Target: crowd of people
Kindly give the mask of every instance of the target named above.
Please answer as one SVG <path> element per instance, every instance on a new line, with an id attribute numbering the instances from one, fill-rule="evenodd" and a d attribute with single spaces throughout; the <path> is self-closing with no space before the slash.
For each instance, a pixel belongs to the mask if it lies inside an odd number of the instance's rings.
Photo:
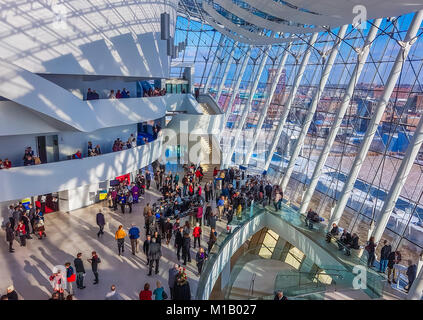
<path id="1" fill-rule="evenodd" d="M 131 96 L 130 91 L 125 88 L 121 90 L 119 89 L 115 91 L 114 89 L 110 90 L 110 91 L 107 97 L 109 99 L 120 99 L 131 98 Z M 150 88 L 149 90 L 144 90 L 143 93 L 143 97 L 163 96 L 166 95 L 166 89 L 162 88 L 164 89 L 154 88 L 155 89 Z M 88 88 L 86 96 L 86 100 L 93 100 L 100 99 L 100 95 L 94 90 L 90 89 L 92 88 Z"/>
<path id="2" fill-rule="evenodd" d="M 13 247 L 14 242 L 17 238 L 21 247 L 26 247 L 26 240 L 32 239 L 31 234 L 36 235 L 39 240 L 41 240 L 46 237 L 44 221 L 44 214 L 39 207 L 35 209 L 31 203 L 26 208 L 22 203 L 18 203 L 15 205 L 9 205 L 9 220 L 6 224 L 6 240 L 9 245 L 9 252 L 14 254 L 15 250 Z"/>
<path id="3" fill-rule="evenodd" d="M 202 165 L 185 165 L 182 180 L 177 172 L 166 171 L 164 165 L 154 164 L 152 173 L 148 169 L 140 170 L 131 184 L 125 179 L 117 186 L 111 188 L 107 196 L 109 208 L 116 212 L 119 206 L 122 214 L 133 212 L 133 204 L 139 203 L 142 195 L 151 188 L 155 188 L 161 195 L 154 204 L 146 203 L 142 211 L 144 218 L 144 226 L 138 226 L 133 223 L 126 227 L 120 225 L 114 234 L 119 257 L 125 255 L 125 243 L 129 241 L 134 257 L 141 252 L 145 257 L 149 277 L 159 273 L 163 245 L 174 250 L 176 264 L 169 271 L 169 285 L 170 300 L 192 299 L 185 267 L 194 263 L 200 276 L 218 238 L 217 221 L 225 221 L 228 228 L 233 219 L 241 219 L 244 211 L 254 203 L 264 206 L 273 205 L 276 211 L 281 210 L 283 195 L 282 191 L 278 185 L 273 185 L 262 175 L 246 176 L 243 170 L 232 168 L 220 170 L 213 169 L 213 180 L 203 181 L 204 173 Z M 18 237 L 21 246 L 24 246 L 31 233 L 38 235 L 39 239 L 46 238 L 43 213 L 38 207 L 35 211 L 30 204 L 27 210 L 22 204 L 10 207 L 10 217 L 6 232 L 10 252 L 14 252 L 13 241 Z M 72 283 L 76 282 L 77 289 L 85 289 L 84 278 L 85 271 L 81 253 L 78 253 L 72 266 L 70 262 L 65 262 L 66 274 L 62 274 L 60 270 L 51 275 L 53 290 L 52 299 L 65 299 L 64 292 L 73 297 Z M 341 250 L 350 255 L 350 251 L 359 249 L 359 238 L 356 233 L 350 234 L 345 228 L 341 233 L 338 225 L 334 224 L 327 234 L 326 241 L 330 242 L 334 239 Z M 384 273 L 388 267 L 388 283 L 397 282 L 394 265 L 401 261 L 400 251 L 392 251 L 390 245 L 385 241 L 381 254 L 380 272 Z M 161 283 L 157 281 L 156 288 L 152 291 L 149 282 L 145 284 L 139 295 L 140 300 L 161 300 L 169 298 Z M 99 283 L 98 265 L 102 262 L 94 250 L 89 259 L 94 277 L 94 284 Z M 373 267 L 376 247 L 374 239 L 370 238 L 365 248 L 368 253 L 368 266 Z M 96 222 L 99 228 L 97 237 L 103 237 L 106 218 L 100 209 L 96 216 Z M 316 212 L 309 210 L 305 224 L 313 229 L 313 224 L 323 221 Z M 409 281 L 407 288 L 410 288 L 416 276 L 416 265 L 409 261 L 407 273 Z M 116 288 L 113 284 L 104 299 L 117 300 L 122 299 Z M 210 231 L 206 243 L 202 243 L 204 227 L 208 227 Z M 275 296 L 275 300 L 287 300 L 281 290 Z M 191 256 L 193 249 L 195 253 L 195 258 Z"/>
<path id="4" fill-rule="evenodd" d="M 151 89 L 143 91 L 143 97 L 163 96 L 166 95 L 166 89 L 162 88 L 164 89 L 155 88 L 154 90 L 150 88 Z"/>

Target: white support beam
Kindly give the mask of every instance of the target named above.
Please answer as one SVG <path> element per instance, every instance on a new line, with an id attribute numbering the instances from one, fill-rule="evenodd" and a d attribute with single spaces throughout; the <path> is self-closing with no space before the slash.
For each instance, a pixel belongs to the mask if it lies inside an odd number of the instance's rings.
<path id="1" fill-rule="evenodd" d="M 314 33 L 311 37 L 310 41 L 306 50 L 294 80 L 293 86 L 291 90 L 287 101 L 285 104 L 284 109 L 279 122 L 273 138 L 271 146 L 269 150 L 264 168 L 267 171 L 269 167 L 274 153 L 277 145 L 279 141 L 284 126 L 297 92 L 299 86 L 301 82 L 304 72 L 309 60 L 312 48 L 317 40 L 318 33 Z"/>
<path id="2" fill-rule="evenodd" d="M 223 41 L 225 37 L 224 35 L 221 35 L 218 45 L 218 47 L 214 56 L 210 69 L 207 79 L 206 83 L 203 90 L 204 93 L 207 94 L 213 78 L 215 74 L 215 70 L 217 66 L 217 60 L 220 55 L 224 45 L 223 46 Z"/>
<path id="3" fill-rule="evenodd" d="M 228 107 L 225 113 L 224 122 L 225 129 L 234 102 L 238 93 L 240 85 L 250 58 L 251 50 L 251 46 L 248 46 L 247 52 L 245 54 L 242 64 L 241 68 L 234 86 Z"/>
<path id="4" fill-rule="evenodd" d="M 235 132 L 234 142 L 226 156 L 225 164 L 229 164 L 237 146 L 240 135 L 246 121 L 247 116 L 250 110 L 253 99 L 260 79 L 266 63 L 268 57 L 267 53 L 271 47 L 269 44 L 264 50 L 257 74 L 250 92 L 247 102 L 242 111 L 241 118 L 238 124 L 238 126 Z"/>
<path id="5" fill-rule="evenodd" d="M 300 209 L 300 213 L 304 214 L 306 213 L 316 187 L 322 173 L 323 168 L 339 130 L 346 112 L 350 104 L 355 87 L 360 76 L 368 56 L 370 49 L 372 43 L 376 37 L 378 29 L 381 23 L 382 19 L 376 19 L 374 22 L 367 36 L 367 38 L 360 51 L 358 49 L 357 62 L 340 106 L 335 117 L 334 123 L 330 130 L 328 137 L 323 145 L 323 149 L 316 164 L 311 180 L 303 199 Z"/>
<path id="6" fill-rule="evenodd" d="M 252 141 L 248 150 L 245 161 L 245 164 L 248 165 L 255 146 L 258 138 L 261 132 L 263 124 L 267 114 L 268 109 L 271 103 L 278 84 L 283 70 L 291 48 L 291 43 L 288 44 L 281 59 L 274 79 L 268 96 L 264 106 L 261 111 L 258 123 L 253 135 Z"/>
<path id="7" fill-rule="evenodd" d="M 371 118 L 368 127 L 361 143 L 359 149 L 342 190 L 340 198 L 337 202 L 331 220 L 328 225 L 328 229 L 334 223 L 338 223 L 341 218 L 361 168 L 383 115 L 394 88 L 401 73 L 403 65 L 408 55 L 410 48 L 416 39 L 415 37 L 420 27 L 423 16 L 423 10 L 422 10 L 415 13 L 404 40 L 400 45 L 396 59 L 392 67 L 388 78 L 385 84 L 385 88 L 383 93 L 379 100 L 374 113 Z"/>
<path id="8" fill-rule="evenodd" d="M 324 67 L 319 83 L 318 87 L 316 91 L 313 96 L 312 101 L 307 112 L 299 135 L 295 143 L 294 149 L 290 158 L 290 160 L 283 176 L 281 187 L 282 191 L 285 192 L 286 187 L 293 171 L 294 167 L 304 143 L 305 139 L 314 116 L 317 109 L 317 106 L 323 93 L 325 87 L 331 71 L 339 50 L 339 48 L 345 35 L 348 25 L 344 25 L 340 27 L 338 32 L 337 37 Z"/>
<path id="9" fill-rule="evenodd" d="M 423 142 L 423 116 L 421 116 L 418 124 L 402 161 L 389 191 L 376 221 L 375 228 L 373 234 L 376 243 L 379 242 L 387 225 L 392 212 L 400 195 L 402 189 L 406 181 Z"/>
<path id="10" fill-rule="evenodd" d="M 235 51 L 237 47 L 238 42 L 235 42 L 232 49 L 230 54 L 226 62 L 226 63 L 221 81 L 220 85 L 219 85 L 217 94 L 215 99 L 217 103 L 218 103 L 227 77 L 232 63 Z"/>

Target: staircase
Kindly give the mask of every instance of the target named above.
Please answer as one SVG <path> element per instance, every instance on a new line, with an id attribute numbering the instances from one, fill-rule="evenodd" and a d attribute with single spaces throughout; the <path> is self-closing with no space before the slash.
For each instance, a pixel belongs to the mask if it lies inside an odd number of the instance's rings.
<path id="1" fill-rule="evenodd" d="M 210 115 L 211 114 L 210 109 L 207 103 L 199 103 L 200 106 L 203 112 L 203 114 L 208 115 Z"/>

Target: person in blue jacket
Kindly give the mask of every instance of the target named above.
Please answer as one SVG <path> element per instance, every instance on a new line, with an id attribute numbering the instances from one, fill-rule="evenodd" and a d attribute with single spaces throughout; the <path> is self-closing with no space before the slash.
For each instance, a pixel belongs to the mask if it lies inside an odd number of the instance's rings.
<path id="1" fill-rule="evenodd" d="M 132 222 L 132 225 L 128 232 L 129 234 L 130 241 L 131 241 L 132 253 L 134 256 L 137 252 L 138 254 L 138 240 L 140 236 L 140 231 L 138 227 L 136 227 Z"/>

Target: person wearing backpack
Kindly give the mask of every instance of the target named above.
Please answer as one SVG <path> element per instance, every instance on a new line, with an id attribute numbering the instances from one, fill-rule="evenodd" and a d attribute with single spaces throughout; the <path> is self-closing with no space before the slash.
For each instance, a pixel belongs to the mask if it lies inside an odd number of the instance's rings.
<path id="1" fill-rule="evenodd" d="M 66 273 L 67 285 L 67 290 L 71 296 L 73 294 L 73 290 L 72 283 L 76 281 L 76 275 L 74 272 L 74 270 L 70 262 L 66 262 L 65 264 L 67 275 Z"/>
<path id="2" fill-rule="evenodd" d="M 163 286 L 162 286 L 160 281 L 157 281 L 156 284 L 157 288 L 153 291 L 153 295 L 155 296 L 155 300 L 166 300 L 168 297 L 165 291 L 164 290 Z"/>

